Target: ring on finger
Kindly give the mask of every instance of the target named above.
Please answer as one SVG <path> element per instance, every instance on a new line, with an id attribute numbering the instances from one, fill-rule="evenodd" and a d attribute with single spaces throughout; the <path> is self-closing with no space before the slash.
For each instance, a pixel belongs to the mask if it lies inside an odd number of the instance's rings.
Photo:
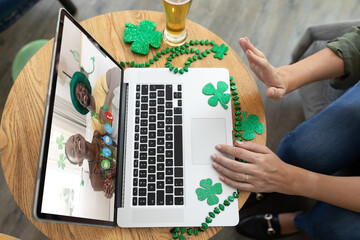
<path id="1" fill-rule="evenodd" d="M 248 176 L 249 178 L 248 174 L 245 174 L 245 177 L 244 182 L 247 183 L 248 181 Z"/>

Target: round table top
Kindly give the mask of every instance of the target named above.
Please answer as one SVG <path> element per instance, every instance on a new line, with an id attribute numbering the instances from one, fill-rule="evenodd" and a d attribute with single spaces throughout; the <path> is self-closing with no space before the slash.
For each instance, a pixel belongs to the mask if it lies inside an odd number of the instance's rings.
<path id="1" fill-rule="evenodd" d="M 51 239 L 156 239 L 168 239 L 172 237 L 169 232 L 170 228 L 107 228 L 47 222 L 40 222 L 34 219 L 32 214 L 34 193 L 43 123 L 45 105 L 49 79 L 53 44 L 53 39 L 34 55 L 21 72 L 14 84 L 10 92 L 3 112 L 0 133 L 0 156 L 5 178 L 12 194 L 18 205 L 28 219 L 43 233 Z M 164 42 L 159 50 L 150 49 L 149 56 L 140 56 L 132 53 L 129 46 L 123 42 L 125 23 L 129 22 L 137 25 L 143 20 L 153 20 L 156 24 L 156 29 L 162 31 L 165 27 L 165 16 L 162 12 L 144 11 L 121 11 L 97 16 L 84 21 L 81 24 L 107 51 L 116 60 L 134 60 L 141 63 L 146 61 L 158 51 L 166 47 Z M 216 67 L 227 68 L 236 83 L 242 110 L 258 116 L 265 127 L 264 133 L 256 136 L 253 141 L 262 145 L 266 145 L 266 120 L 261 98 L 254 80 L 246 66 L 233 50 L 229 47 L 227 54 L 222 61 L 210 56 L 200 61 L 193 62 L 190 67 Z M 228 46 L 221 38 L 205 28 L 187 19 L 186 26 L 188 33 L 188 40 L 205 39 L 213 40 L 218 44 L 224 43 Z M 223 227 L 211 227 L 204 232 L 198 235 L 196 239 L 208 239 L 218 232 Z M 188 55 L 175 58 L 172 62 L 172 66 L 182 66 Z M 241 191 L 239 199 L 239 209 L 244 204 L 250 193 Z M 152 67 L 165 67 L 166 58 L 160 58 Z M 232 119 L 235 123 L 235 113 Z"/>

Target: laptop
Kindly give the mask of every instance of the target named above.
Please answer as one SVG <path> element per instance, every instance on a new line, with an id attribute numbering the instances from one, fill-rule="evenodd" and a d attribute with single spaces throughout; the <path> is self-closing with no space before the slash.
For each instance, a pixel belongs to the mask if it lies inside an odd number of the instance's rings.
<path id="1" fill-rule="evenodd" d="M 218 81 L 229 83 L 229 70 L 218 68 L 191 68 L 184 74 L 175 74 L 166 68 L 128 68 L 124 70 L 119 63 L 106 52 L 102 46 L 65 10 L 61 8 L 54 42 L 53 55 L 45 113 L 34 202 L 34 217 L 39 220 L 102 226 L 143 227 L 201 226 L 206 216 L 237 190 L 220 181 L 219 175 L 212 167 L 211 155 L 216 153 L 215 144 L 232 144 L 232 123 L 231 102 L 226 110 L 220 103 L 215 107 L 209 105 L 208 101 L 211 96 L 203 94 L 202 90 L 207 85 L 211 84 L 216 88 Z M 239 222 L 237 199 L 217 215 L 209 226 L 234 226 Z"/>

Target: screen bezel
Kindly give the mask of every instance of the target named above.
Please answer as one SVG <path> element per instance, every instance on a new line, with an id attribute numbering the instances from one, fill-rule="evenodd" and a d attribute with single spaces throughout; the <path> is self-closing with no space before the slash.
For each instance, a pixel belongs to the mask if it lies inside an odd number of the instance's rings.
<path id="1" fill-rule="evenodd" d="M 109 221 L 60 215 L 45 213 L 41 212 L 42 202 L 44 190 L 49 144 L 54 105 L 56 88 L 56 84 L 58 76 L 57 66 L 59 62 L 62 38 L 65 17 L 73 23 L 99 50 L 113 61 L 115 65 L 121 69 L 121 77 L 120 84 L 123 92 L 124 83 L 123 82 L 124 71 L 120 64 L 114 60 L 110 54 L 106 52 L 102 46 L 64 9 L 63 8 L 59 10 L 59 15 L 57 28 L 54 40 L 52 63 L 50 71 L 49 86 L 45 108 L 43 132 L 40 149 L 39 160 L 39 165 L 36 184 L 36 191 L 34 197 L 34 209 L 33 213 L 35 218 L 39 220 L 53 221 L 79 224 L 103 226 L 111 227 L 116 226 L 117 214 L 116 208 L 118 207 L 119 198 L 122 194 L 122 184 L 117 181 L 115 191 L 114 212 L 114 221 Z M 123 136 L 118 135 L 118 143 L 117 174 L 122 172 L 122 162 L 123 154 L 122 156 L 123 149 L 121 144 L 123 141 Z M 123 109 L 124 104 L 123 99 L 123 95 L 120 98 L 120 109 Z M 119 120 L 119 126 L 122 126 L 124 116 L 121 116 Z M 120 179 L 116 175 L 116 180 Z"/>

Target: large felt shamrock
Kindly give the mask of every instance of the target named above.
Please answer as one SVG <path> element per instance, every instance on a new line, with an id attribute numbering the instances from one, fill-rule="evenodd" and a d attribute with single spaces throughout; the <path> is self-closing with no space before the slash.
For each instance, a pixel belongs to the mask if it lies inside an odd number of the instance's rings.
<path id="1" fill-rule="evenodd" d="M 162 38 L 162 33 L 159 31 L 154 31 L 156 26 L 154 22 L 146 20 L 140 21 L 139 28 L 135 25 L 130 23 L 126 23 L 126 27 L 124 31 L 124 43 L 130 43 L 132 42 L 131 46 L 131 50 L 135 53 L 142 55 L 147 55 L 149 51 L 149 44 L 156 49 L 160 47 Z"/>
<path id="2" fill-rule="evenodd" d="M 225 45 L 226 44 L 221 44 L 221 46 L 220 46 L 216 44 L 212 47 L 211 51 L 215 52 L 214 58 L 223 59 L 224 55 L 228 54 L 227 53 L 227 50 L 230 48 Z"/>
<path id="3" fill-rule="evenodd" d="M 198 188 L 196 189 L 196 193 L 198 197 L 198 200 L 202 201 L 206 199 L 207 197 L 207 201 L 208 205 L 213 205 L 218 203 L 219 202 L 219 198 L 214 194 L 221 194 L 222 192 L 222 187 L 220 183 L 217 183 L 212 186 L 212 180 L 209 178 L 200 181 L 200 186 L 203 188 Z"/>
<path id="4" fill-rule="evenodd" d="M 202 92 L 206 95 L 215 95 L 208 99 L 209 106 L 210 105 L 214 107 L 217 106 L 218 102 L 218 100 L 225 109 L 229 108 L 228 107 L 226 104 L 230 101 L 230 94 L 226 93 L 223 92 L 228 89 L 228 85 L 225 82 L 221 81 L 220 80 L 217 84 L 217 88 L 216 90 L 212 83 L 208 83 L 207 86 L 206 84 L 202 90 Z"/>
<path id="5" fill-rule="evenodd" d="M 252 114 L 247 117 L 247 111 L 244 111 L 243 114 L 243 120 L 239 126 L 236 126 L 235 130 L 238 131 L 244 131 L 242 135 L 242 137 L 246 140 L 251 140 L 255 138 L 255 132 L 259 134 L 262 134 L 264 130 L 264 126 L 261 122 L 257 122 L 259 121 L 259 117 L 255 115 Z"/>

